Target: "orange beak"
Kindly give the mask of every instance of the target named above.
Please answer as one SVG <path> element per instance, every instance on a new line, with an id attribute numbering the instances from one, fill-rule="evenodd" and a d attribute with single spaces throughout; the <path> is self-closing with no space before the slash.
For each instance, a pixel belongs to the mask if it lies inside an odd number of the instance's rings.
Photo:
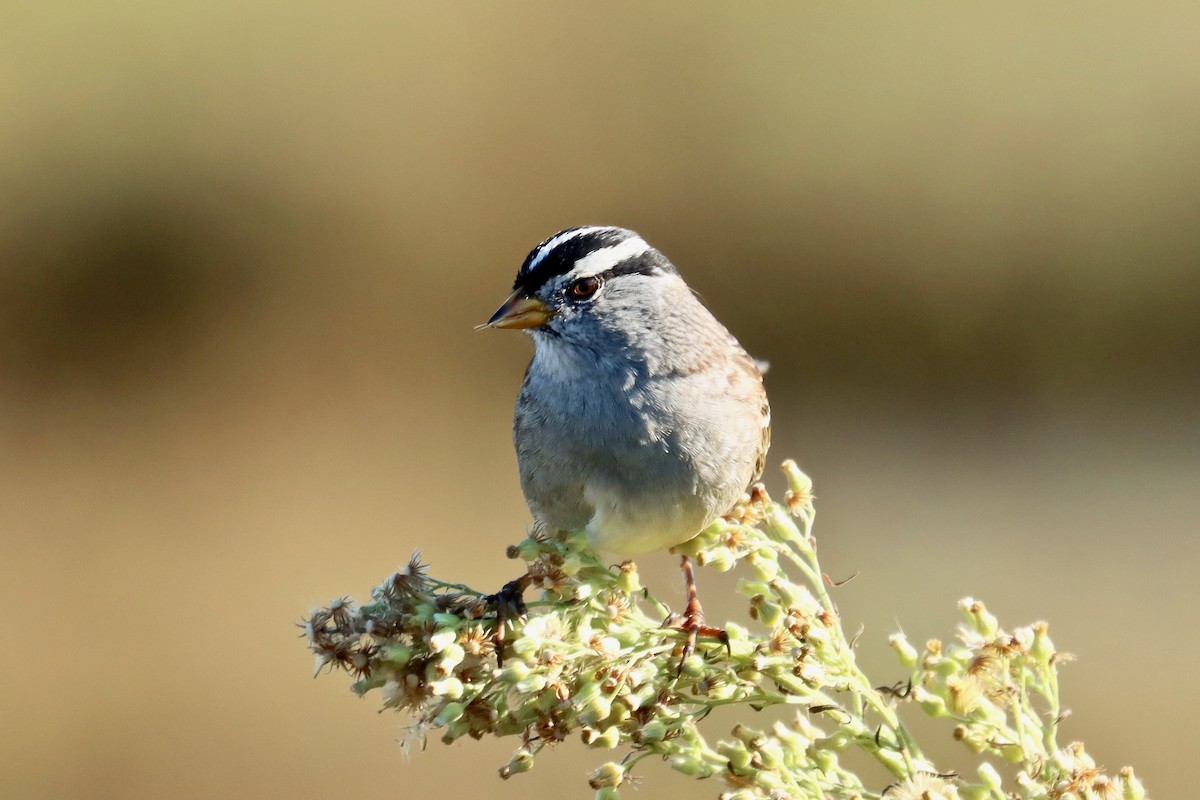
<path id="1" fill-rule="evenodd" d="M 485 324 L 478 327 L 521 329 L 535 328 L 543 325 L 557 313 L 541 301 L 526 294 L 522 288 L 513 292 Z"/>

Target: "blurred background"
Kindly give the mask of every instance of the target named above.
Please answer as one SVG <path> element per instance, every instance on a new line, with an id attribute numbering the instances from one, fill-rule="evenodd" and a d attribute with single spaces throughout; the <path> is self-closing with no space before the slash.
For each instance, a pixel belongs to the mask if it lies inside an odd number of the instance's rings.
<path id="1" fill-rule="evenodd" d="M 590 797 L 585 773 L 605 757 L 571 741 L 507 784 L 494 777 L 515 742 L 467 742 L 402 757 L 403 719 L 353 697 L 343 676 L 311 680 L 312 661 L 294 626 L 309 608 L 343 594 L 361 596 L 419 547 L 438 576 L 490 589 L 515 575 L 502 553 L 528 523 L 509 439 L 511 404 L 532 348 L 525 336 L 471 330 L 502 301 L 526 252 L 557 229 L 588 222 L 632 226 L 665 252 L 753 354 L 769 360 L 776 463 L 792 456 L 816 479 L 823 564 L 835 578 L 858 573 L 836 596 L 866 666 L 883 684 L 899 677 L 885 637 L 901 626 L 915 642 L 952 635 L 960 596 L 982 597 L 1009 627 L 1046 617 L 1058 647 L 1079 656 L 1061 675 L 1070 717 L 1061 738 L 1082 740 L 1107 769 L 1133 764 L 1157 797 L 1183 796 L 1195 719 L 1200 501 L 1200 6 L 1190 2 L 839 6 L 716 3 L 486 4 L 209 2 L 6 4 L 0 14 L 0 630 L 0 794 L 15 798 L 526 796 Z M 650 767 L 644 790 L 667 797 L 715 796 L 721 789 Z M 730 578 L 700 574 L 710 618 L 740 615 Z M 682 595 L 671 557 L 644 559 L 645 580 L 668 598 Z M 952 768 L 971 764 L 942 729 L 930 746 Z"/>

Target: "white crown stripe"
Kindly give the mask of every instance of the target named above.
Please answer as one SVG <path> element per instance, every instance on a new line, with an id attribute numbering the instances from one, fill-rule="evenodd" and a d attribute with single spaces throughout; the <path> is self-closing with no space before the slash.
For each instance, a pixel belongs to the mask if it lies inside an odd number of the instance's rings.
<path id="1" fill-rule="evenodd" d="M 537 254 L 529 263 L 525 270 L 526 273 L 532 272 L 543 259 L 551 252 L 562 244 L 576 237 L 590 233 L 611 229 L 605 226 L 590 226 L 567 231 L 559 234 L 547 241 L 539 250 Z"/>
<path id="2" fill-rule="evenodd" d="M 650 248 L 649 244 L 640 237 L 634 236 L 614 245 L 597 250 L 577 260 L 571 269 L 570 274 L 575 277 L 585 277 L 598 274 L 607 270 L 626 260 L 647 252 Z"/>

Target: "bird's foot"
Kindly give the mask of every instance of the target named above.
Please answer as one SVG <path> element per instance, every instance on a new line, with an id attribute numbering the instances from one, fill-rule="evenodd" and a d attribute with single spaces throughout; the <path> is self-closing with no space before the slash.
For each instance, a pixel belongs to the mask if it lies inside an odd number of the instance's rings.
<path id="1" fill-rule="evenodd" d="M 683 614 L 671 614 L 664 623 L 664 627 L 671 627 L 683 631 L 686 635 L 677 670 L 677 677 L 681 676 L 686 662 L 694 652 L 699 637 L 714 638 L 721 642 L 731 652 L 730 639 L 726 630 L 705 624 L 703 611 L 698 597 L 693 567 L 689 558 L 685 554 L 681 559 L 681 566 L 684 573 L 688 600 Z"/>
<path id="2" fill-rule="evenodd" d="M 499 591 L 484 598 L 485 602 L 496 608 L 496 628 L 493 638 L 498 666 L 502 666 L 505 636 L 509 620 L 523 620 L 528 612 L 522 594 L 532 581 L 532 576 L 526 574 L 505 584 Z"/>

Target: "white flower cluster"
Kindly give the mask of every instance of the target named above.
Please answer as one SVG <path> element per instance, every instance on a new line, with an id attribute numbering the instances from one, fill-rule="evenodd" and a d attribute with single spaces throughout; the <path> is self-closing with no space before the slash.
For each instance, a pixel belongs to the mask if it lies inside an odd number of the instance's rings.
<path id="1" fill-rule="evenodd" d="M 727 623 L 728 645 L 704 642 L 684 660 L 686 633 L 662 624 L 669 610 L 641 587 L 633 562 L 608 568 L 588 546 L 582 533 L 529 537 L 508 551 L 528 569 L 524 582 L 541 592 L 522 617 L 497 630 L 496 597 L 430 577 L 418 555 L 375 589 L 367 605 L 340 598 L 302 623 L 318 666 L 349 672 L 360 695 L 378 689 L 384 705 L 412 715 L 411 737 L 423 743 L 434 732 L 447 744 L 462 737 L 513 736 L 519 741 L 513 756 L 499 771 L 503 779 L 530 770 L 542 749 L 576 736 L 589 748 L 622 752 L 599 766 L 588 780 L 597 797 L 614 798 L 647 757 L 664 761 L 680 774 L 723 781 L 725 798 L 1038 798 L 1141 798 L 1144 792 L 1130 770 L 1107 779 L 1078 745 L 1054 746 L 1058 701 L 1055 652 L 1041 624 L 1005 635 L 979 602 L 968 601 L 964 645 L 947 648 L 931 641 L 921 655 L 899 635 L 891 641 L 911 677 L 879 691 L 858 668 L 816 557 L 811 531 L 815 513 L 811 481 L 790 461 L 783 466 L 788 483 L 784 504 L 775 504 L 758 485 L 737 509 L 676 551 L 715 569 L 747 568 L 737 590 L 749 599 L 749 624 Z M 973 784 L 929 764 L 896 713 L 901 704 L 918 705 L 931 715 L 955 720 L 957 737 L 975 752 L 1017 765 L 1008 781 L 985 759 Z M 726 739 L 710 742 L 700 723 L 713 708 L 737 704 L 755 708 L 792 705 L 795 716 L 761 731 L 739 723 Z M 840 760 L 847 749 L 868 753 L 893 773 L 893 784 L 871 788 Z M 1046 706 L 1034 709 L 1033 694 Z"/>

